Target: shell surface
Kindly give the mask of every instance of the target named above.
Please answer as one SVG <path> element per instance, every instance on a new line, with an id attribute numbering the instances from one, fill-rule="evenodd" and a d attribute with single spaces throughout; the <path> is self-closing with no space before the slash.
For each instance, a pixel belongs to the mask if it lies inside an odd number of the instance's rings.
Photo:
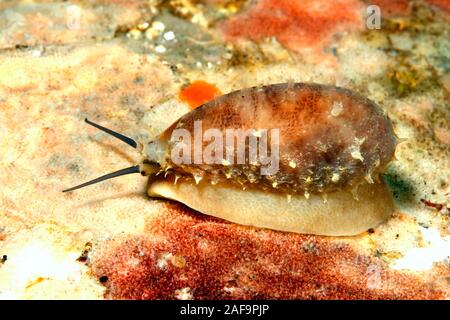
<path id="1" fill-rule="evenodd" d="M 256 87 L 235 91 L 210 101 L 182 117 L 155 140 L 151 142 L 146 152 L 148 159 L 158 163 L 163 170 L 175 173 L 183 179 L 203 180 L 213 184 L 225 182 L 239 186 L 292 194 L 326 193 L 334 191 L 353 188 L 366 181 L 371 182 L 393 157 L 397 140 L 390 122 L 384 111 L 373 102 L 349 90 L 337 87 L 317 84 L 284 83 L 260 87 Z M 193 133 L 196 125 L 200 120 L 202 133 L 210 129 L 218 129 L 221 133 L 227 129 L 256 130 L 251 134 L 257 134 L 259 129 L 278 130 L 280 135 L 276 145 L 280 167 L 276 173 L 268 175 L 261 175 L 262 163 L 251 162 L 246 155 L 245 163 L 237 164 L 237 142 L 232 151 L 233 157 L 230 161 L 223 159 L 221 163 L 206 163 L 202 161 L 197 163 L 181 164 L 174 162 L 171 155 L 180 142 L 173 134 L 177 129 Z M 270 134 L 268 137 L 269 153 L 273 152 Z M 202 141 L 202 150 L 206 149 L 210 141 Z M 192 156 L 197 151 L 192 143 Z M 248 140 L 244 147 L 248 156 Z M 228 153 L 224 145 L 223 155 Z"/>

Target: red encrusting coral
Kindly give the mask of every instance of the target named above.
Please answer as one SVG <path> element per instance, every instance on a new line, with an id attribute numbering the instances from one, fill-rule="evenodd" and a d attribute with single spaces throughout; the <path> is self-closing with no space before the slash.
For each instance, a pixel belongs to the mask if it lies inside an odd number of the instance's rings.
<path id="1" fill-rule="evenodd" d="M 381 18 L 387 18 L 397 16 L 408 16 L 411 12 L 411 0 L 371 0 L 367 1 L 367 5 L 376 5 L 380 7 L 381 11 Z"/>
<path id="2" fill-rule="evenodd" d="M 107 288 L 107 297 L 115 299 L 319 299 L 433 299 L 444 298 L 445 294 L 437 285 L 427 283 L 414 276 L 390 270 L 380 259 L 361 254 L 344 242 L 332 238 L 286 233 L 240 226 L 197 213 L 182 205 L 169 203 L 167 210 L 149 226 L 146 234 L 111 241 L 105 248 L 99 249 L 92 259 L 92 271 Z"/>
<path id="3" fill-rule="evenodd" d="M 450 13 L 450 0 L 426 0 L 429 4 L 433 5 L 441 9 L 447 13 Z"/>
<path id="4" fill-rule="evenodd" d="M 358 29 L 363 26 L 363 6 L 361 2 L 356 0 L 338 0 L 334 1 L 322 0 L 262 0 L 253 4 L 242 12 L 224 22 L 220 27 L 227 41 L 239 38 L 244 38 L 256 41 L 268 37 L 274 37 L 287 48 L 294 50 L 298 50 L 304 47 L 321 47 L 329 42 L 333 34 L 341 31 Z"/>

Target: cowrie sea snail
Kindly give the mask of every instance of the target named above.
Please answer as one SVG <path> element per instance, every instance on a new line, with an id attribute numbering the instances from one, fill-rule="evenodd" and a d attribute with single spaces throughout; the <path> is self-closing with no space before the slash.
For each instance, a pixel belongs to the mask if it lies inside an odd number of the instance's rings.
<path id="1" fill-rule="evenodd" d="M 129 138 L 86 120 L 90 124 L 111 134 L 141 151 L 145 159 L 141 164 L 109 174 L 65 191 L 69 191 L 110 178 L 131 173 L 139 173 L 150 176 L 148 190 L 150 196 L 176 200 L 200 212 L 240 224 L 291 232 L 338 236 L 358 234 L 376 226 L 388 218 L 394 209 L 392 199 L 383 180 L 379 176 L 394 155 L 397 139 L 389 119 L 382 109 L 373 102 L 347 89 L 319 84 L 293 83 L 283 83 L 239 90 L 226 94 L 204 104 L 180 118 L 155 139 L 145 143 L 138 143 Z"/>

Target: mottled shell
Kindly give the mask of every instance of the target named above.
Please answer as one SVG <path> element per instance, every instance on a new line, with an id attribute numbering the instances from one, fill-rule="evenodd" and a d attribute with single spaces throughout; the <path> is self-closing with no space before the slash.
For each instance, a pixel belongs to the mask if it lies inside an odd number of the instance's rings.
<path id="1" fill-rule="evenodd" d="M 162 167 L 186 178 L 191 177 L 206 179 L 213 183 L 226 181 L 240 186 L 274 190 L 290 194 L 319 193 L 355 187 L 365 180 L 369 181 L 378 174 L 393 157 L 396 144 L 396 138 L 390 121 L 382 109 L 373 102 L 349 90 L 337 87 L 317 84 L 284 83 L 235 91 L 217 98 L 203 105 L 182 117 L 163 133 L 156 142 L 165 146 L 165 161 L 158 161 Z M 171 134 L 174 129 L 186 129 L 193 133 L 195 120 L 202 120 L 204 132 L 207 128 L 230 129 L 279 129 L 279 170 L 276 174 L 269 176 L 260 175 L 260 164 L 248 163 L 241 165 L 215 164 L 211 165 L 203 164 L 177 165 L 171 161 L 170 155 L 176 141 L 171 141 Z"/>

